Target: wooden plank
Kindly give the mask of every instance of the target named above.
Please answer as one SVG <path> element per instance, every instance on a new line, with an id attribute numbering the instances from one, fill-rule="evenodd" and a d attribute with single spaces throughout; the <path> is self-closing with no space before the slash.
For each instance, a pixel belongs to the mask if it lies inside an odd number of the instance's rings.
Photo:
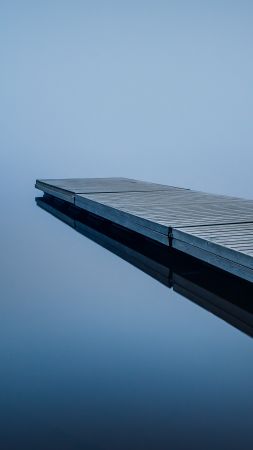
<path id="1" fill-rule="evenodd" d="M 222 233 L 225 228 L 226 230 L 226 224 L 221 227 L 203 227 L 205 233 L 203 237 L 201 229 L 198 233 L 190 228 L 173 229 L 172 236 L 173 234 L 173 246 L 177 246 L 176 241 L 178 240 L 189 244 L 214 254 L 234 261 L 252 269 L 253 271 L 253 259 L 251 255 L 253 255 L 253 234 L 247 238 L 245 242 L 245 236 L 236 234 L 232 240 L 233 234 L 228 237 Z M 222 232 L 221 237 L 219 234 L 213 235 L 212 230 L 213 228 Z M 210 230 L 210 235 L 207 234 L 206 228 Z M 250 228 L 253 233 L 253 222 Z"/>
<path id="2" fill-rule="evenodd" d="M 234 254 L 231 254 L 227 258 L 223 254 L 227 252 L 227 248 L 222 248 L 221 254 L 209 251 L 209 249 L 205 249 L 200 246 L 190 244 L 184 241 L 177 239 L 172 239 L 172 248 L 199 259 L 215 267 L 217 267 L 234 275 L 249 281 L 252 283 L 253 281 L 253 272 L 252 268 L 248 267 L 247 264 L 242 264 L 240 257 L 235 251 Z"/>
<path id="3" fill-rule="evenodd" d="M 46 179 L 42 180 L 40 179 L 36 180 L 35 187 L 49 194 L 69 202 L 73 203 L 74 201 L 75 194 L 85 193 L 90 194 L 106 192 L 108 193 L 113 192 L 134 192 L 157 191 L 173 189 L 182 190 L 186 189 L 171 187 L 165 185 L 126 178 L 119 177 L 117 178 L 86 178 L 64 179 Z"/>
<path id="4" fill-rule="evenodd" d="M 171 186 L 167 186 L 122 178 L 94 179 L 37 180 L 36 186 L 45 192 L 72 203 L 84 210 L 166 245 L 171 245 L 175 248 L 232 273 L 252 281 L 253 259 L 253 201 L 221 195 L 211 194 Z"/>
<path id="5" fill-rule="evenodd" d="M 184 192 L 173 189 L 169 191 L 151 192 L 128 192 L 123 195 L 119 193 L 97 194 L 91 196 L 84 194 L 76 195 L 75 204 L 81 207 L 92 207 L 96 208 L 96 203 L 120 212 L 127 215 L 131 215 L 133 220 L 144 220 L 143 224 L 162 233 L 167 233 L 170 227 L 187 227 L 192 226 L 237 223 L 253 222 L 253 201 L 225 198 L 221 196 L 212 196 L 188 190 Z"/>
<path id="6" fill-rule="evenodd" d="M 253 336 L 253 285 L 241 280 L 232 277 L 228 274 L 220 272 L 190 258 L 165 251 L 163 246 L 159 246 L 139 235 L 131 235 L 129 231 L 111 226 L 107 227 L 104 221 L 90 217 L 81 218 L 79 208 L 65 206 L 64 202 L 60 202 L 52 198 L 36 198 L 38 205 L 85 236 L 136 267 L 153 278 L 209 311 L 241 331 Z"/>

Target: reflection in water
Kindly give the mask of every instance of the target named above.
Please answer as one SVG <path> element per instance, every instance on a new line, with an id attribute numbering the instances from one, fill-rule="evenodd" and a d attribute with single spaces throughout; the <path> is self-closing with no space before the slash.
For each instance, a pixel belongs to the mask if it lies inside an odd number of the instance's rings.
<path id="1" fill-rule="evenodd" d="M 201 306 L 247 334 L 253 337 L 253 288 L 252 284 L 207 265 L 189 256 L 180 254 L 146 238 L 84 211 L 68 203 L 46 195 L 35 199 L 38 205 L 82 234 L 140 269 L 160 282 Z"/>

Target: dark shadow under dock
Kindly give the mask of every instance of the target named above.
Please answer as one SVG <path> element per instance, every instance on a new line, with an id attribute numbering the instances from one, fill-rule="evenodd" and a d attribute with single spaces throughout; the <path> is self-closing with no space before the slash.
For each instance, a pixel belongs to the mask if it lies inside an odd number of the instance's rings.
<path id="1" fill-rule="evenodd" d="M 201 306 L 240 330 L 253 337 L 253 285 L 249 282 L 222 270 L 214 267 L 195 258 L 163 245 L 148 238 L 86 211 L 72 204 L 49 195 L 44 195 L 44 197 L 36 198 L 37 205 L 53 215 L 80 233 L 117 255 L 163 284 L 179 293 L 188 299 Z"/>

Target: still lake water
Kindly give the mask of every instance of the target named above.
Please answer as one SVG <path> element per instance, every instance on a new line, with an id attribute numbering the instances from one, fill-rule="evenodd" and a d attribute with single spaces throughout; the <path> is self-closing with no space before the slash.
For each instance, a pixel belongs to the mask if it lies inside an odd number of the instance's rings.
<path id="1" fill-rule="evenodd" d="M 18 193 L 16 204 L 7 205 L 2 221 L 1 249 L 4 256 L 1 271 L 1 361 L 1 448 L 6 449 L 154 449 L 237 449 L 252 448 L 253 378 L 253 339 L 189 300 L 163 285 L 124 260 L 78 233 L 37 206 L 33 198 L 40 193 L 31 189 L 31 196 Z"/>

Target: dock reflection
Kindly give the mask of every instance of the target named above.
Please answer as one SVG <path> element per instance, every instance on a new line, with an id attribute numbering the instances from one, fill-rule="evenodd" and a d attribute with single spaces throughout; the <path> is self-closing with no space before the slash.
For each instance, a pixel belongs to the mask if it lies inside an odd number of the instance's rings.
<path id="1" fill-rule="evenodd" d="M 224 320 L 241 331 L 253 337 L 253 284 L 214 268 L 191 257 L 148 239 L 143 236 L 125 229 L 112 223 L 84 211 L 67 202 L 48 195 L 36 198 L 37 205 L 73 228 L 77 231 L 120 257 L 170 288 Z"/>

